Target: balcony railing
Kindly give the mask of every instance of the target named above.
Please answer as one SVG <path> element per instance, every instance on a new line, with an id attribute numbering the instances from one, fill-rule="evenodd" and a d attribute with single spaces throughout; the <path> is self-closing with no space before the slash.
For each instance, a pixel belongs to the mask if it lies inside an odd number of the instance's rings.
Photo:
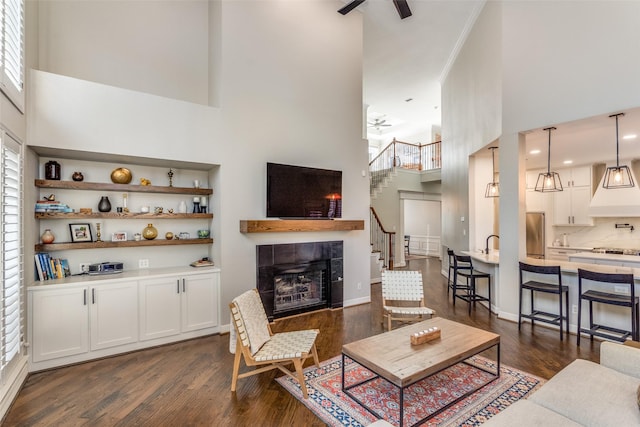
<path id="1" fill-rule="evenodd" d="M 369 167 L 371 179 L 370 186 L 372 190 L 376 188 L 383 183 L 386 178 L 391 174 L 396 167 L 413 170 L 424 171 L 432 170 L 441 168 L 441 141 L 428 144 L 415 144 L 398 141 L 394 139 L 384 150 L 370 162 Z"/>

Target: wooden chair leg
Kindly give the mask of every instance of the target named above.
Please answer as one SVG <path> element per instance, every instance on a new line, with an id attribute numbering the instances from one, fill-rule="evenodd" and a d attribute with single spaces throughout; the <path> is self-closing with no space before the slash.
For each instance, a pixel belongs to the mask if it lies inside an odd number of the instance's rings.
<path id="1" fill-rule="evenodd" d="M 298 359 L 293 360 L 293 361 L 297 376 L 301 389 L 304 399 L 308 399 L 308 393 L 304 377 L 302 366 L 302 360 Z"/>
<path id="2" fill-rule="evenodd" d="M 319 368 L 319 360 L 317 352 L 316 344 L 314 343 L 311 350 L 312 352 L 313 357 L 315 366 Z"/>
<path id="3" fill-rule="evenodd" d="M 240 361 L 242 357 L 242 350 L 240 345 L 239 338 L 237 338 L 236 348 L 235 353 L 233 369 L 231 388 L 232 393 L 236 391 L 236 389 L 239 371 Z"/>

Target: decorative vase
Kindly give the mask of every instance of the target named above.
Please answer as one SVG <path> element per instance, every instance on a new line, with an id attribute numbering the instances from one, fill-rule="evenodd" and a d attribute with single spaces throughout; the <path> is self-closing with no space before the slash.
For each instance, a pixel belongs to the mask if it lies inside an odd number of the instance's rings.
<path id="1" fill-rule="evenodd" d="M 178 212 L 181 213 L 186 213 L 187 211 L 187 206 L 185 201 L 181 201 L 178 208 Z"/>
<path id="2" fill-rule="evenodd" d="M 158 233 L 157 229 L 152 225 L 154 224 L 149 223 L 143 230 L 142 235 L 145 239 L 149 240 L 153 240 L 157 237 Z"/>
<path id="3" fill-rule="evenodd" d="M 77 171 L 73 173 L 72 178 L 73 181 L 77 181 L 78 182 L 83 181 L 84 177 L 82 173 Z"/>
<path id="4" fill-rule="evenodd" d="M 60 180 L 60 164 L 53 160 L 49 160 L 45 165 L 45 179 L 50 180 Z"/>
<path id="5" fill-rule="evenodd" d="M 54 242 L 55 238 L 54 234 L 52 233 L 50 229 L 45 229 L 45 230 L 41 236 L 41 239 L 44 244 L 50 244 Z"/>
<path id="6" fill-rule="evenodd" d="M 113 183 L 120 184 L 129 184 L 132 179 L 132 174 L 130 170 L 126 168 L 118 168 L 113 170 L 110 177 Z"/>
<path id="7" fill-rule="evenodd" d="M 111 210 L 111 204 L 107 196 L 102 196 L 100 201 L 98 205 L 98 210 L 101 212 L 110 212 Z"/>

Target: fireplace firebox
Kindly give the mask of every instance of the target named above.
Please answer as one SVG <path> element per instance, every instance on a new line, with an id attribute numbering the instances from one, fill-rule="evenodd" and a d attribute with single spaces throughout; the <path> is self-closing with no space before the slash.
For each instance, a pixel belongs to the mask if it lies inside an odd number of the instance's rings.
<path id="1" fill-rule="evenodd" d="M 265 245 L 257 245 L 257 287 L 259 292 L 269 320 L 273 319 L 320 309 L 342 307 L 343 301 L 342 283 L 343 261 L 342 241 Z"/>

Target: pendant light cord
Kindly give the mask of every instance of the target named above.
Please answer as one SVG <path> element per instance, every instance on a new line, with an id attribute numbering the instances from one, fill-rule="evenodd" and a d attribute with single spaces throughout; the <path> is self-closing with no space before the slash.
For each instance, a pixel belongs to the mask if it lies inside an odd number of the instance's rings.
<path id="1" fill-rule="evenodd" d="M 618 121 L 618 117 L 623 115 L 624 117 L 625 113 L 616 113 L 618 114 L 613 114 L 608 117 L 615 117 L 616 123 L 616 167 L 620 169 L 619 160 L 619 140 Z"/>
<path id="2" fill-rule="evenodd" d="M 553 127 L 549 127 L 542 130 L 548 131 L 548 167 L 547 174 L 548 176 L 551 174 L 550 171 L 550 159 L 551 139 L 551 130 L 555 130 L 557 128 Z"/>

